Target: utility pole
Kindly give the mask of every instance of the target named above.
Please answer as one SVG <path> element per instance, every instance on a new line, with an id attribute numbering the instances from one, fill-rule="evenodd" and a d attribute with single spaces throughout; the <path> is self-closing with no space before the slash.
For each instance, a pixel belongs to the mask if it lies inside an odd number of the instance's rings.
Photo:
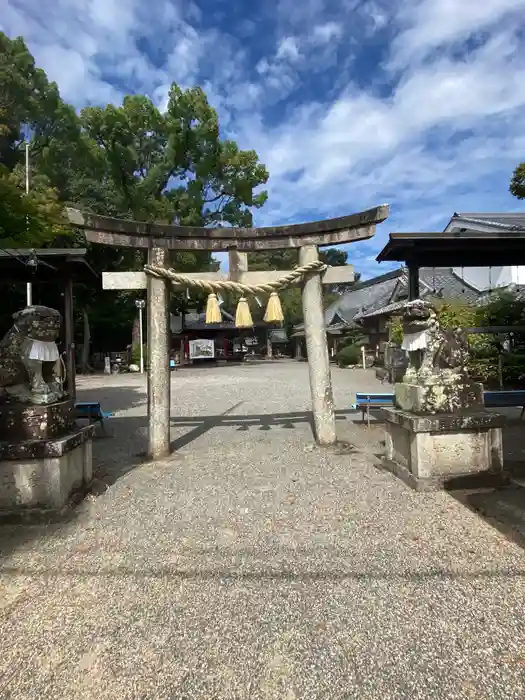
<path id="1" fill-rule="evenodd" d="M 25 186 L 26 196 L 29 192 L 29 144 L 27 141 L 25 144 Z M 32 283 L 28 282 L 26 285 L 26 303 L 27 307 L 32 306 Z"/>
<path id="2" fill-rule="evenodd" d="M 143 310 L 145 307 L 145 301 L 142 299 L 135 300 L 135 304 L 139 312 L 139 328 L 140 350 L 140 373 L 144 375 L 144 360 L 143 337 Z"/>

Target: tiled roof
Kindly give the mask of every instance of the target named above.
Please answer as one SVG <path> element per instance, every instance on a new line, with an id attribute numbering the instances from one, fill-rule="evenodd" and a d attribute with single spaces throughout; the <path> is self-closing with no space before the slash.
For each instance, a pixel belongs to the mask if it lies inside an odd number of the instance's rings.
<path id="1" fill-rule="evenodd" d="M 406 301 L 393 299 L 397 286 L 401 285 L 402 291 L 408 294 L 408 279 L 404 268 L 400 268 L 392 273 L 368 280 L 345 293 L 326 311 L 325 316 L 326 324 L 330 325 L 331 321 L 336 315 L 354 323 L 364 318 L 380 315 L 388 314 L 402 307 Z M 432 296 L 444 299 L 460 299 L 466 302 L 475 302 L 480 293 L 465 282 L 450 268 L 421 268 L 419 272 L 421 296 Z"/>
<path id="2" fill-rule="evenodd" d="M 460 224 L 463 223 L 472 225 L 480 224 L 484 226 L 490 226 L 504 230 L 525 230 L 525 213 L 487 213 L 471 212 L 469 213 L 454 213 L 450 223 Z"/>
<path id="3" fill-rule="evenodd" d="M 380 276 L 358 283 L 350 290 L 337 299 L 325 312 L 325 321 L 328 327 L 337 319 L 351 325 L 357 313 L 371 306 L 383 306 L 389 302 L 403 272 L 402 268 Z"/>

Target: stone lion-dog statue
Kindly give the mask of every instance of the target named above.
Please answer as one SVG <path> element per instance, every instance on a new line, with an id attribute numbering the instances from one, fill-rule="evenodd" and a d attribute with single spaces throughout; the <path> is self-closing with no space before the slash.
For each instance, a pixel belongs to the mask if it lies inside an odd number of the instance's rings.
<path id="1" fill-rule="evenodd" d="M 402 317 L 404 334 L 402 346 L 408 353 L 409 363 L 403 381 L 407 383 L 422 384 L 463 381 L 468 375 L 467 364 L 469 353 L 467 336 L 464 330 L 460 328 L 450 330 L 442 328 L 439 321 L 437 309 L 429 302 L 421 300 L 408 302 L 404 308 Z"/>
<path id="2" fill-rule="evenodd" d="M 45 405 L 61 400 L 65 396 L 63 388 L 65 373 L 56 342 L 61 326 L 61 315 L 57 310 L 43 306 L 30 306 L 13 315 L 13 325 L 0 342 L 0 402 L 15 402 Z"/>

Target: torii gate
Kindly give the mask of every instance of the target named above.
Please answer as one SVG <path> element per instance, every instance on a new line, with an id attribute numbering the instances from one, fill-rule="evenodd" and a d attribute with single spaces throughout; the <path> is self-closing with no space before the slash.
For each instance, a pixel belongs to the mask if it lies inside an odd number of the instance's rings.
<path id="1" fill-rule="evenodd" d="M 67 212 L 70 224 L 83 229 L 89 242 L 118 247 L 148 249 L 148 264 L 163 267 L 168 261 L 168 250 L 189 250 L 226 251 L 229 255 L 229 277 L 217 272 L 187 274 L 189 278 L 212 281 L 228 279 L 250 285 L 273 282 L 287 273 L 282 271 L 248 271 L 247 253 L 270 249 L 298 248 L 300 267 L 319 260 L 318 246 L 344 244 L 371 238 L 375 234 L 376 224 L 383 222 L 389 214 L 388 205 L 382 205 L 366 211 L 347 216 L 302 224 L 260 228 L 222 228 L 188 227 L 124 220 L 94 215 L 68 208 Z M 148 456 L 153 459 L 162 459 L 170 453 L 169 282 L 141 272 L 103 272 L 103 288 L 110 290 L 134 290 L 147 288 L 148 361 Z M 347 265 L 309 273 L 303 283 L 302 300 L 316 441 L 322 446 L 337 442 L 321 284 L 349 283 L 354 279 L 353 266 Z"/>

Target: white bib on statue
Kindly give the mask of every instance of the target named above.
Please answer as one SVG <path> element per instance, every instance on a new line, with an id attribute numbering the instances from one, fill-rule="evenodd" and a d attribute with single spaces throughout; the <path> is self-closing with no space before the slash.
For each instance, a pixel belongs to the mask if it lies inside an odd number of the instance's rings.
<path id="1" fill-rule="evenodd" d="M 49 362 L 55 362 L 59 357 L 58 347 L 54 341 L 44 341 L 27 338 L 27 355 L 28 359 Z"/>
<path id="2" fill-rule="evenodd" d="M 427 330 L 423 330 L 415 333 L 405 334 L 403 338 L 402 345 L 402 349 L 411 352 L 418 350 L 425 349 L 427 346 Z"/>

